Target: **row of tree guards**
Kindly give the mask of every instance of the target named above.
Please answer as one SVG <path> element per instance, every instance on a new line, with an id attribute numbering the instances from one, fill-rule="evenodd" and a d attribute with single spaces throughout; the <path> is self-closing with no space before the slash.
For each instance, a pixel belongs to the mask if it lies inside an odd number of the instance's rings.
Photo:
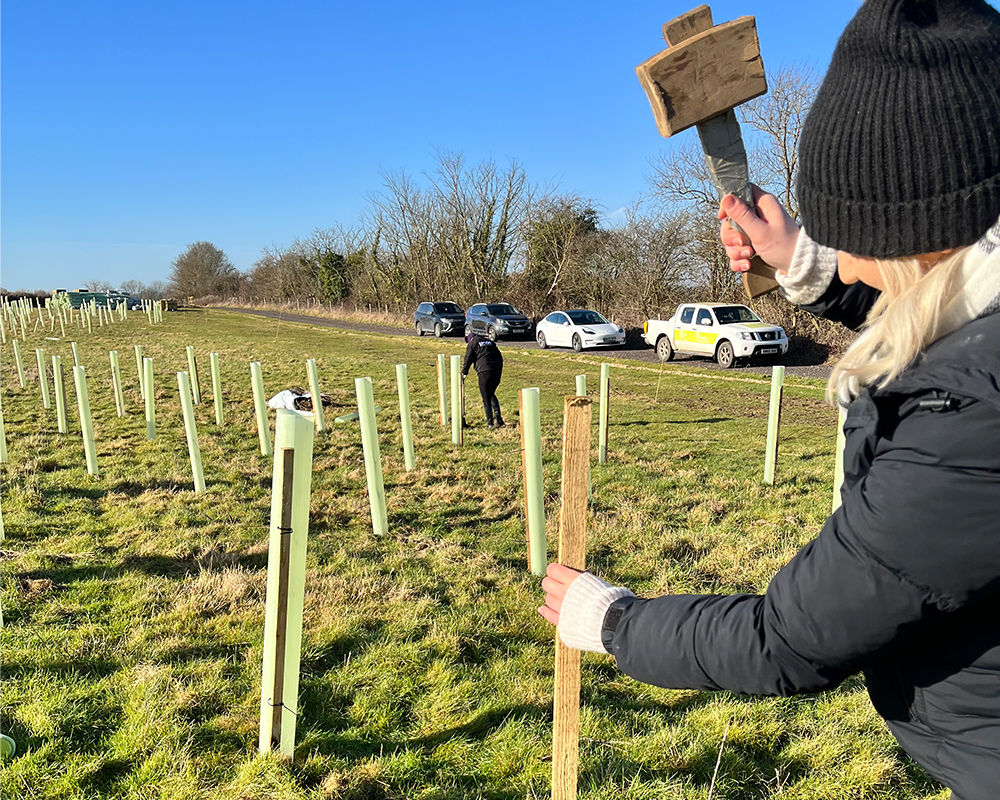
<path id="1" fill-rule="evenodd" d="M 128 303 L 124 300 L 116 301 L 109 299 L 107 305 L 98 305 L 94 298 L 77 308 L 72 307 L 66 295 L 45 298 L 44 303 L 36 302 L 31 297 L 9 302 L 8 298 L 0 298 L 0 343 L 6 344 L 9 336 L 16 345 L 19 330 L 22 341 L 26 341 L 30 325 L 33 333 L 48 326 L 49 331 L 54 333 L 56 324 L 60 325 L 60 338 L 66 338 L 65 327 L 75 322 L 78 330 L 92 333 L 95 320 L 99 328 L 128 320 Z M 142 300 L 142 309 L 151 324 L 162 322 L 164 301 Z"/>

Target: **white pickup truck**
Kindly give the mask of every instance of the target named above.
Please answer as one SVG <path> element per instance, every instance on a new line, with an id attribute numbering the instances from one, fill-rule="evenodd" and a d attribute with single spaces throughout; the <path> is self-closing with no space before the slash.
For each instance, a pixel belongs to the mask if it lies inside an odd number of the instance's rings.
<path id="1" fill-rule="evenodd" d="M 775 356 L 787 353 L 789 341 L 782 327 L 763 322 L 750 308 L 743 305 L 720 303 L 693 303 L 680 305 L 673 316 L 667 320 L 647 320 L 643 327 L 643 339 L 653 347 L 661 361 L 671 361 L 675 352 L 694 354 L 712 357 L 724 368 L 732 367 L 737 358 L 749 358 L 755 356 Z"/>

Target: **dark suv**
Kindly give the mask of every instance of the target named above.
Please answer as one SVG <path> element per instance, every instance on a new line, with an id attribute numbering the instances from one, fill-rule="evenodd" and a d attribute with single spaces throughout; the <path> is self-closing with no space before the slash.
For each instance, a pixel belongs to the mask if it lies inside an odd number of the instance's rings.
<path id="1" fill-rule="evenodd" d="M 533 326 L 530 320 L 510 304 L 502 303 L 495 304 L 477 304 L 470 307 L 466 313 L 465 322 L 465 333 L 473 332 L 495 341 L 498 337 L 524 337 L 531 338 L 533 334 Z"/>
<path id="2" fill-rule="evenodd" d="M 463 333 L 463 323 L 465 319 L 465 312 L 456 304 L 452 302 L 424 302 L 419 304 L 414 314 L 414 322 L 416 331 L 419 336 L 423 336 L 425 332 L 432 332 L 438 337 L 455 334 L 459 335 Z"/>

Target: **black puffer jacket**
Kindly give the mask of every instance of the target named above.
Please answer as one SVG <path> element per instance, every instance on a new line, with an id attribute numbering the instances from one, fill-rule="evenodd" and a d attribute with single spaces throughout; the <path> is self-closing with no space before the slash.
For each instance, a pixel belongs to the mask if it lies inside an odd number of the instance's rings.
<path id="1" fill-rule="evenodd" d="M 830 689 L 860 669 L 865 674 L 871 700 L 907 752 L 953 791 L 955 800 L 1000 798 L 1000 312 L 968 323 L 929 347 L 922 359 L 883 390 L 865 392 L 851 404 L 846 421 L 845 472 L 841 508 L 828 519 L 820 534 L 773 578 L 764 596 L 680 596 L 616 601 L 605 619 L 605 641 L 623 671 L 641 681 L 676 688 L 723 689 L 756 694 L 781 695 Z M 856 283 L 846 288 L 837 278 L 812 309 L 854 324 L 861 321 L 875 293 Z"/>
<path id="2" fill-rule="evenodd" d="M 475 334 L 467 346 L 462 371 L 462 375 L 467 375 L 470 369 L 474 366 L 478 375 L 502 370 L 503 357 L 495 342 L 487 338 Z"/>

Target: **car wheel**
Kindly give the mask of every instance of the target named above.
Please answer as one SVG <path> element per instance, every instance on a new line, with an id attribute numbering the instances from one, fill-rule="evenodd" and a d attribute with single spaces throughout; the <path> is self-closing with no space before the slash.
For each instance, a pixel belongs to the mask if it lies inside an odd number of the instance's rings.
<path id="1" fill-rule="evenodd" d="M 434 326 L 434 333 L 435 337 L 440 338 L 443 336 L 442 326 L 438 321 Z"/>
<path id="2" fill-rule="evenodd" d="M 487 336 L 489 340 L 495 342 L 497 339 L 497 332 L 496 328 L 492 325 L 487 328 Z"/>
<path id="3" fill-rule="evenodd" d="M 542 349 L 547 349 L 547 344 L 544 332 L 538 331 L 536 338 L 538 345 Z"/>
<path id="4" fill-rule="evenodd" d="M 573 349 L 577 352 L 581 352 L 583 348 L 582 340 L 578 334 L 574 334 L 572 340 L 572 345 Z"/>
<path id="5" fill-rule="evenodd" d="M 723 340 L 718 346 L 716 354 L 716 359 L 718 364 L 725 369 L 731 368 L 735 362 L 735 356 L 732 344 L 728 340 Z"/>
<path id="6" fill-rule="evenodd" d="M 668 336 L 664 335 L 656 341 L 655 351 L 660 361 L 665 362 L 672 360 L 674 356 L 674 351 Z"/>
<path id="7" fill-rule="evenodd" d="M 424 332 L 419 321 L 418 320 L 415 324 L 416 334 L 420 337 L 424 336 Z"/>

